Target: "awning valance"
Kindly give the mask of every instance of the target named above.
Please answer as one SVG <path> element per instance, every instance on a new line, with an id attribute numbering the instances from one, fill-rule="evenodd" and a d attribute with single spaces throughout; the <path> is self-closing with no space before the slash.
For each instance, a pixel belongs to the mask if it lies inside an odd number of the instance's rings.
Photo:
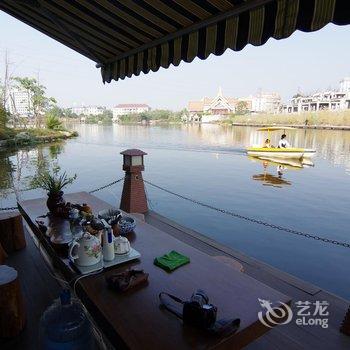
<path id="1" fill-rule="evenodd" d="M 95 61 L 101 69 L 103 81 L 108 82 L 152 71 L 157 71 L 160 67 L 167 68 L 172 64 L 176 66 L 182 61 L 190 62 L 196 57 L 206 59 L 210 54 L 221 55 L 228 48 L 237 51 L 242 50 L 247 44 L 262 45 L 270 38 L 280 39 L 288 37 L 296 30 L 315 31 L 331 22 L 339 25 L 350 24 L 349 0 L 165 0 L 122 0 L 118 1 L 106 0 L 1 0 L 0 9 L 6 12 Z"/>

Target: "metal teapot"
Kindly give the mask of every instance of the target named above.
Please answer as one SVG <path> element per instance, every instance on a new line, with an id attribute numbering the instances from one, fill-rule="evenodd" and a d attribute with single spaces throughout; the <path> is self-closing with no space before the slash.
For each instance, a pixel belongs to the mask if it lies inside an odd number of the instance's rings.
<path id="1" fill-rule="evenodd" d="M 86 232 L 85 232 L 82 237 L 72 242 L 69 249 L 69 258 L 76 264 L 80 266 L 89 266 L 94 265 L 100 262 L 102 254 L 101 253 L 101 244 L 100 240 L 96 237 Z"/>

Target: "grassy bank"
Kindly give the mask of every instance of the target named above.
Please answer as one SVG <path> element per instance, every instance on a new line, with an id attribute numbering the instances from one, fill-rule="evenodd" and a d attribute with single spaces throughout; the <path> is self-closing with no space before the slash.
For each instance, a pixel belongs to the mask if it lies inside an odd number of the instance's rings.
<path id="1" fill-rule="evenodd" d="M 47 142 L 51 142 L 61 140 L 78 136 L 78 133 L 74 131 L 60 130 L 41 129 L 35 128 L 19 129 L 5 128 L 0 128 L 0 142 L 2 147 L 20 146 L 30 144 L 35 144 Z"/>
<path id="2" fill-rule="evenodd" d="M 326 111 L 316 112 L 312 112 L 297 114 L 271 114 L 249 115 L 238 115 L 232 117 L 224 123 L 236 123 L 250 125 L 250 124 L 259 125 L 271 125 L 275 124 L 280 125 L 298 125 L 321 126 L 346 126 L 350 127 L 350 110 L 343 110 L 345 111 L 334 112 Z"/>
<path id="3" fill-rule="evenodd" d="M 157 109 L 155 110 L 149 111 L 137 114 L 131 114 L 120 116 L 119 120 L 121 124 L 126 124 L 149 123 L 177 123 L 181 122 L 181 118 L 184 112 L 185 111 L 180 111 L 176 112 L 169 110 Z"/>

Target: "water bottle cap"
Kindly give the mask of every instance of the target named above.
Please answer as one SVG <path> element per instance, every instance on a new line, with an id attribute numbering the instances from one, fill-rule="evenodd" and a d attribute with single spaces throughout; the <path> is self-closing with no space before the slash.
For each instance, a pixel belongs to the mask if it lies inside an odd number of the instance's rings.
<path id="1" fill-rule="evenodd" d="M 70 304 L 71 300 L 71 294 L 69 289 L 63 289 L 60 294 L 60 297 L 61 305 L 66 305 Z"/>

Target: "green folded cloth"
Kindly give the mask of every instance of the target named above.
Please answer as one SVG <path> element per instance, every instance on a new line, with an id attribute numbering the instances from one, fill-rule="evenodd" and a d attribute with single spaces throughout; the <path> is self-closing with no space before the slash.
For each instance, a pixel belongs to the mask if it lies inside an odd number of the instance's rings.
<path id="1" fill-rule="evenodd" d="M 173 250 L 173 251 L 160 257 L 155 258 L 154 263 L 157 266 L 163 269 L 168 272 L 170 272 L 178 268 L 179 267 L 184 265 L 190 262 L 189 258 Z"/>

